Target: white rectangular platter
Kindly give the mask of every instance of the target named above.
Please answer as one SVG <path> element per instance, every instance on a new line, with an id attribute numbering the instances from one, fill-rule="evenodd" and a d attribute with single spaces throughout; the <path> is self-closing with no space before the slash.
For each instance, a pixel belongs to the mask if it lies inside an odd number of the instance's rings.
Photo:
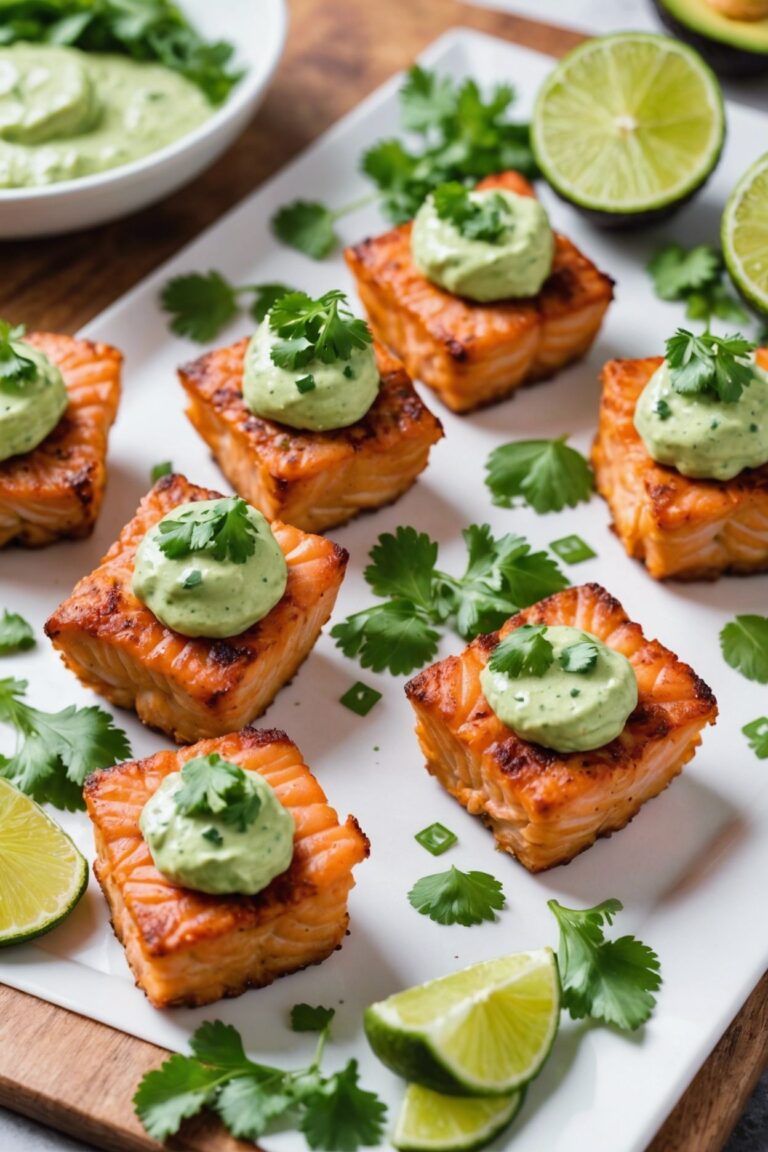
<path id="1" fill-rule="evenodd" d="M 202 1019 L 221 1018 L 238 1026 L 255 1057 L 299 1066 L 310 1046 L 286 1028 L 288 1008 L 299 1000 L 338 1007 L 328 1067 L 357 1056 L 363 1080 L 397 1109 L 402 1087 L 369 1053 L 360 1027 L 363 1006 L 398 989 L 502 953 L 556 943 L 556 927 L 546 901 L 585 907 L 613 895 L 626 904 L 618 928 L 641 935 L 661 956 L 664 980 L 655 1017 L 631 1038 L 606 1028 L 564 1025 L 551 1059 L 531 1089 L 523 1112 L 498 1146 L 526 1152 L 642 1152 L 768 964 L 764 885 L 768 869 L 768 771 L 749 749 L 739 729 L 768 710 L 766 689 L 748 682 L 724 663 L 717 644 L 720 626 L 736 612 L 766 612 L 768 577 L 725 579 L 713 584 L 659 585 L 626 556 L 608 526 L 608 510 L 600 499 L 554 516 L 493 507 L 483 483 L 483 463 L 493 446 L 512 439 L 573 434 L 573 444 L 586 452 L 595 429 L 600 365 L 610 357 L 655 355 L 682 317 L 682 307 L 655 299 L 643 263 L 660 240 L 716 241 L 721 206 L 737 177 L 765 146 L 760 114 L 731 106 L 725 158 L 704 193 L 667 227 L 632 235 L 600 233 L 541 187 L 553 223 L 617 280 L 616 301 L 589 359 L 550 382 L 524 391 L 514 400 L 462 420 L 426 396 L 445 423 L 446 434 L 420 484 L 398 504 L 331 534 L 352 553 L 335 619 L 372 602 L 361 574 L 376 536 L 401 524 L 415 525 L 440 540 L 440 566 L 459 572 L 465 559 L 459 531 L 471 522 L 490 522 L 496 534 L 519 531 L 538 548 L 575 531 L 599 556 L 567 571 L 573 582 L 599 580 L 621 599 L 629 614 L 696 669 L 718 695 L 722 718 L 682 777 L 613 839 L 603 840 L 568 866 L 535 877 L 494 849 L 491 835 L 444 794 L 424 770 L 401 680 L 365 672 L 342 656 L 327 635 L 265 716 L 265 725 L 283 728 L 295 739 L 340 814 L 354 813 L 372 840 L 372 858 L 361 866 L 351 901 L 351 933 L 342 950 L 321 966 L 202 1010 L 155 1011 L 135 988 L 95 883 L 70 919 L 38 944 L 1 953 L 0 976 L 6 983 L 160 1045 L 181 1050 Z M 316 294 L 335 286 L 353 290 L 340 255 L 318 264 L 276 243 L 267 224 L 276 207 L 300 195 L 343 205 L 367 191 L 357 163 L 369 143 L 397 132 L 396 77 L 210 231 L 87 327 L 86 334 L 125 349 L 125 394 L 110 448 L 108 498 L 93 539 L 40 552 L 6 551 L 0 563 L 1 604 L 22 612 L 40 629 L 48 613 L 105 551 L 146 491 L 151 465 L 168 458 L 195 482 L 221 487 L 220 473 L 186 419 L 174 368 L 200 350 L 169 335 L 156 295 L 171 274 L 217 267 L 237 282 L 281 280 Z M 411 909 L 405 895 L 417 878 L 448 864 L 491 871 L 503 881 L 508 903 L 496 923 L 471 928 L 438 926 Z M 515 83 L 524 117 L 551 59 L 475 33 L 457 30 L 432 45 L 423 62 L 458 77 Z M 7 665 L 30 681 L 29 698 L 41 707 L 93 703 L 45 643 Z M 412 837 L 435 819 L 457 831 L 460 843 L 437 866 Z M 342 708 L 337 699 L 359 677 L 385 694 L 366 720 Z M 343 240 L 349 243 L 383 228 L 372 207 L 341 221 Z M 136 756 L 155 751 L 164 741 L 122 713 Z M 87 819 L 79 814 L 63 820 L 90 859 L 93 846 Z M 264 1141 L 270 1152 L 293 1152 L 304 1147 L 302 1136 L 282 1132 Z M 461 648 L 452 635 L 442 643 L 441 656 Z M 223 334 L 227 341 L 248 331 L 246 322 Z"/>

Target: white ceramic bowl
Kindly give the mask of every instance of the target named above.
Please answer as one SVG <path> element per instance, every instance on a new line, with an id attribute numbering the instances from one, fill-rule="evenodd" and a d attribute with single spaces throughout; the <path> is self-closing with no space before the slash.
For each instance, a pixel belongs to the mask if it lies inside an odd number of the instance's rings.
<path id="1" fill-rule="evenodd" d="M 236 46 L 236 62 L 247 71 L 224 104 L 202 126 L 164 148 L 134 162 L 102 173 L 37 188 L 0 190 L 0 240 L 66 232 L 99 224 L 135 211 L 171 193 L 208 167 L 233 141 L 245 127 L 259 103 L 278 64 L 284 44 L 287 23 L 286 0 L 180 0 L 185 13 L 207 38 L 228 40 Z"/>

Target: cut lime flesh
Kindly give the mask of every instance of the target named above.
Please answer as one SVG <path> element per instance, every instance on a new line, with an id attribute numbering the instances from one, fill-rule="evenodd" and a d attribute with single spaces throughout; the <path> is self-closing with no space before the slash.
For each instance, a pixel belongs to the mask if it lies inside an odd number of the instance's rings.
<path id="1" fill-rule="evenodd" d="M 532 141 L 537 160 L 550 185 L 564 198 L 593 212 L 629 216 L 663 210 L 687 198 L 705 182 L 719 159 L 725 136 L 725 119 L 721 91 L 715 75 L 695 51 L 665 36 L 639 33 L 620 33 L 591 40 L 573 50 L 555 67 L 538 93 L 532 125 Z"/>
<path id="2" fill-rule="evenodd" d="M 560 1020 L 560 988 L 556 960 L 550 948 L 494 959 L 397 994 L 370 1007 L 365 1014 L 365 1029 L 370 1044 L 382 1062 L 409 1081 L 448 1095 L 493 1096 L 508 1095 L 537 1075 L 551 1049 Z"/>
<path id="3" fill-rule="evenodd" d="M 768 315 L 768 152 L 756 161 L 738 182 L 727 203 L 723 216 L 721 230 L 722 245 L 727 268 L 734 282 L 748 301 L 764 315 Z"/>
<path id="4" fill-rule="evenodd" d="M 24 941 L 47 932 L 69 914 L 84 892 L 88 881 L 88 863 L 61 828 L 32 800 L 4 779 L 0 779 L 0 947 Z"/>
<path id="5" fill-rule="evenodd" d="M 487 1145 L 508 1126 L 517 1114 L 524 1100 L 524 1088 L 507 1097 L 494 1097 L 490 1098 L 445 1096 L 417 1085 L 409 1085 L 398 1119 L 393 1139 L 394 1147 L 402 1152 L 472 1152 Z"/>

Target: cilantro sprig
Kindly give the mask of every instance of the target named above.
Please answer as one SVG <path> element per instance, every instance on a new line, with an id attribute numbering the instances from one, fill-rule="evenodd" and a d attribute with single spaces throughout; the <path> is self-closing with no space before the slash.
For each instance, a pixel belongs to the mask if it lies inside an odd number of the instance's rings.
<path id="1" fill-rule="evenodd" d="M 30 624 L 19 614 L 10 612 L 6 609 L 0 619 L 0 657 L 32 648 L 36 642 L 34 632 Z"/>
<path id="2" fill-rule="evenodd" d="M 182 75 L 201 89 L 212 105 L 222 104 L 243 73 L 232 67 L 233 46 L 225 41 L 206 41 L 195 29 L 172 0 L 97 0 L 4 0 L 0 45 L 8 45 L 17 41 L 53 43 L 60 46 L 76 47 L 86 51 L 116 53 L 141 61 L 155 61 Z"/>
<path id="3" fill-rule="evenodd" d="M 345 294 L 338 290 L 332 290 L 315 299 L 302 292 L 292 292 L 278 300 L 269 312 L 269 327 L 278 338 L 270 349 L 271 360 L 279 367 L 291 370 L 303 368 L 313 360 L 329 363 L 349 360 L 353 351 L 366 348 L 372 341 L 372 335 L 367 323 L 350 312 Z"/>
<path id="4" fill-rule="evenodd" d="M 469 190 L 460 182 L 450 182 L 438 186 L 433 193 L 433 203 L 438 217 L 449 222 L 466 238 L 496 244 L 505 236 L 510 224 L 510 215 L 507 204 L 502 196 L 497 192 L 489 194 L 484 200 L 478 201 L 471 198 Z"/>
<path id="5" fill-rule="evenodd" d="M 277 282 L 255 284 L 235 285 L 217 271 L 211 270 L 206 273 L 192 273 L 177 276 L 168 281 L 162 290 L 160 298 L 162 308 L 170 315 L 170 329 L 177 334 L 203 344 L 212 340 L 244 309 L 257 322 L 263 321 L 270 308 L 283 296 L 295 290 L 285 284 Z"/>
<path id="6" fill-rule="evenodd" d="M 544 552 L 533 552 L 524 537 L 510 534 L 495 539 L 488 525 L 471 525 L 462 533 L 467 550 L 467 566 L 459 578 L 437 569 L 438 545 L 427 535 L 409 526 L 399 526 L 393 534 L 382 534 L 370 552 L 371 563 L 363 574 L 374 593 L 386 601 L 356 613 L 333 627 L 331 634 L 339 647 L 348 657 L 357 657 L 362 665 L 376 671 L 389 670 L 392 674 L 408 673 L 428 662 L 436 654 L 440 633 L 435 629 L 442 624 L 452 627 L 464 640 L 498 628 L 513 613 L 567 586 L 568 581 L 554 560 Z"/>
<path id="7" fill-rule="evenodd" d="M 364 154 L 360 167 L 377 188 L 377 193 L 335 210 L 319 201 L 298 200 L 282 207 L 272 219 L 272 229 L 281 241 L 318 260 L 330 254 L 339 243 L 335 227 L 337 220 L 378 198 L 384 215 L 395 224 L 412 218 L 428 194 L 441 185 L 454 182 L 470 186 L 489 174 L 513 168 L 532 178 L 538 174 L 530 144 L 529 124 L 512 122 L 508 115 L 516 95 L 510 85 L 496 85 L 485 98 L 475 80 L 460 81 L 416 66 L 409 70 L 399 93 L 401 125 L 409 137 L 409 145 L 397 138 L 382 139 Z"/>
<path id="8" fill-rule="evenodd" d="M 223 823 L 234 826 L 242 833 L 257 819 L 262 807 L 261 797 L 242 768 L 222 759 L 217 752 L 206 756 L 195 757 L 184 764 L 181 770 L 182 785 L 174 794 L 175 807 L 184 815 L 210 815 L 218 817 Z"/>
<path id="9" fill-rule="evenodd" d="M 23 699 L 27 686 L 27 681 L 8 678 L 0 680 L 0 721 L 15 727 L 18 737 L 17 749 L 12 756 L 0 756 L 0 774 L 38 802 L 72 811 L 85 808 L 81 788 L 87 776 L 95 770 L 107 767 L 130 756 L 131 750 L 126 734 L 115 726 L 112 716 L 96 706 L 81 708 L 70 706 L 58 712 L 49 713 L 30 706 Z"/>
<path id="10" fill-rule="evenodd" d="M 308 1067 L 291 1072 L 252 1061 L 247 1057 L 237 1029 L 220 1021 L 202 1023 L 190 1040 L 192 1056 L 174 1054 L 158 1068 L 143 1076 L 133 1100 L 136 1113 L 150 1137 L 163 1142 L 178 1131 L 183 1121 L 207 1108 L 216 1112 L 233 1137 L 257 1142 L 277 1119 L 301 1130 L 310 1148 L 338 1152 L 353 1152 L 360 1147 L 379 1144 L 387 1109 L 375 1094 L 360 1087 L 356 1060 L 350 1060 L 341 1071 L 325 1075 L 320 1071 L 333 1013 L 324 1009 L 315 1009 L 314 1029 L 308 1028 L 307 1004 L 294 1008 L 293 1027 L 300 1031 L 320 1029 L 316 1052 Z"/>
<path id="11" fill-rule="evenodd" d="M 768 759 L 768 716 L 763 716 L 752 721 L 743 726 L 741 731 L 747 738 L 750 747 L 759 759 Z"/>
<path id="12" fill-rule="evenodd" d="M 669 367 L 672 389 L 686 395 L 707 394 L 724 403 L 733 403 L 739 400 L 743 391 L 756 377 L 754 366 L 744 360 L 757 346 L 739 334 L 720 337 L 707 333 L 697 336 L 684 329 L 678 329 L 676 333 L 666 341 L 666 360 Z"/>
<path id="13" fill-rule="evenodd" d="M 688 319 L 703 321 L 708 329 L 714 317 L 727 322 L 746 323 L 750 317 L 733 294 L 729 292 L 724 282 L 725 266 L 720 250 L 710 245 L 703 244 L 687 249 L 675 243 L 670 243 L 657 251 L 648 263 L 647 269 L 652 278 L 657 296 L 666 301 L 685 301 Z"/>
<path id="14" fill-rule="evenodd" d="M 170 559 L 180 559 L 197 552 L 207 552 L 217 560 L 241 564 L 254 554 L 258 533 L 248 514 L 248 505 L 240 497 L 230 497 L 217 502 L 207 509 L 188 509 L 179 513 L 177 517 L 169 516 L 157 523 L 159 549 Z"/>
<path id="15" fill-rule="evenodd" d="M 752 614 L 746 614 L 737 616 L 723 627 L 720 633 L 721 650 L 725 660 L 731 667 L 740 672 L 748 679 L 763 684 L 768 683 L 768 617 Z"/>
<path id="16" fill-rule="evenodd" d="M 489 873 L 476 871 L 464 872 L 453 866 L 448 871 L 423 877 L 416 882 L 408 894 L 408 899 L 414 909 L 437 923 L 445 925 L 459 924 L 466 927 L 497 919 L 496 912 L 504 907 L 505 897 L 501 883 Z"/>
<path id="17" fill-rule="evenodd" d="M 548 628 L 544 625 L 530 625 L 526 624 L 510 632 L 493 650 L 488 663 L 490 670 L 515 678 L 526 675 L 543 677 L 555 661 L 554 648 L 547 635 Z M 583 674 L 594 669 L 598 656 L 597 644 L 584 634 L 583 639 L 564 648 L 557 659 L 560 666 L 566 673 Z"/>
<path id="18" fill-rule="evenodd" d="M 594 475 L 588 462 L 581 454 L 567 444 L 567 437 L 563 436 L 552 440 L 519 441 L 499 446 L 491 452 L 486 463 L 486 485 L 491 492 L 494 504 L 503 507 L 513 507 L 518 500 L 529 505 L 539 514 L 558 511 L 590 500 L 594 487 Z"/>
<path id="19" fill-rule="evenodd" d="M 13 326 L 4 320 L 0 320 L 0 389 L 9 390 L 16 390 L 24 386 L 27 381 L 35 377 L 37 370 L 35 362 L 17 349 L 18 342 L 22 340 L 26 328 L 22 325 Z"/>
<path id="20" fill-rule="evenodd" d="M 547 904 L 557 920 L 560 930 L 558 962 L 562 991 L 562 1004 L 574 1019 L 592 1017 L 626 1030 L 635 1030 L 649 1018 L 655 1006 L 655 993 L 661 986 L 660 963 L 655 951 L 631 935 L 613 940 L 605 940 L 603 925 L 612 925 L 614 916 L 624 907 L 618 899 L 609 899 L 592 908 L 578 910 L 565 907 L 552 898 Z"/>

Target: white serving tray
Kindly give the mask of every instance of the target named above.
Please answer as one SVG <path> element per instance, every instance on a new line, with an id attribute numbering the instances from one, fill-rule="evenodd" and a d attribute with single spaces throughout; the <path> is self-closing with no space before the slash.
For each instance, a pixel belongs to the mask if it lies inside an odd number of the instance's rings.
<path id="1" fill-rule="evenodd" d="M 541 186 L 554 223 L 617 280 L 617 298 L 588 360 L 511 401 L 462 420 L 426 396 L 447 428 L 423 480 L 400 503 L 332 533 L 352 554 L 335 619 L 372 602 L 361 574 L 377 534 L 407 523 L 429 532 L 441 542 L 441 565 L 455 571 L 464 565 L 460 529 L 474 521 L 525 534 L 537 548 L 574 531 L 586 538 L 599 556 L 567 571 L 574 582 L 599 580 L 621 599 L 630 615 L 695 667 L 720 698 L 721 720 L 681 779 L 640 813 L 631 826 L 565 866 L 535 877 L 494 849 L 492 837 L 425 773 L 400 679 L 365 672 L 342 656 L 327 635 L 263 720 L 293 736 L 341 815 L 354 812 L 372 840 L 372 858 L 359 867 L 351 904 L 351 933 L 342 950 L 321 966 L 202 1010 L 155 1011 L 133 985 L 95 882 L 71 918 L 38 944 L 1 953 L 0 976 L 6 983 L 160 1045 L 183 1050 L 191 1031 L 205 1018 L 232 1021 L 256 1057 L 299 1066 L 312 1044 L 286 1027 L 288 1008 L 299 1000 L 338 1007 L 328 1067 L 357 1056 L 364 1084 L 383 1094 L 395 1114 L 403 1088 L 369 1053 L 361 1029 L 361 1011 L 371 1000 L 486 957 L 558 941 L 547 899 L 583 907 L 615 895 L 626 904 L 617 929 L 640 934 L 662 957 L 664 984 L 654 1018 L 636 1036 L 567 1022 L 514 1127 L 497 1144 L 524 1152 L 642 1152 L 757 981 L 768 963 L 764 879 L 768 871 L 768 774 L 739 730 L 767 710 L 766 688 L 748 682 L 724 663 L 717 644 L 720 627 L 735 612 L 766 612 L 768 578 L 724 579 L 714 584 L 658 585 L 628 558 L 611 532 L 602 500 L 551 516 L 493 508 L 483 482 L 483 464 L 492 447 L 509 439 L 573 434 L 573 443 L 586 452 L 595 428 L 600 364 L 610 357 L 655 355 L 682 317 L 682 307 L 657 301 L 642 266 L 661 238 L 716 242 L 721 207 L 735 180 L 764 147 L 764 124 L 758 112 L 729 107 L 729 134 L 723 161 L 706 191 L 668 226 L 634 235 L 598 232 Z M 282 280 L 313 292 L 352 285 L 340 255 L 318 264 L 276 243 L 268 221 L 276 207 L 300 195 L 345 205 L 367 190 L 357 162 L 369 143 L 398 131 L 395 77 L 254 195 L 86 328 L 85 335 L 118 344 L 126 353 L 124 399 L 111 444 L 109 494 L 93 539 L 34 552 L 3 552 L 0 603 L 28 616 L 39 632 L 47 615 L 103 554 L 144 493 L 152 464 L 168 458 L 195 482 L 222 486 L 218 470 L 186 419 L 174 368 L 200 350 L 169 335 L 156 294 L 171 274 L 218 267 L 238 282 Z M 405 895 L 416 878 L 449 865 L 490 870 L 503 881 L 509 904 L 496 923 L 470 929 L 438 926 L 411 909 Z M 431 45 L 422 60 L 456 76 L 515 83 L 524 117 L 551 59 L 473 32 L 457 30 Z M 30 678 L 30 701 L 48 709 L 96 701 L 68 674 L 43 638 L 35 651 L 4 663 L 1 672 Z M 437 863 L 412 837 L 435 819 L 458 832 L 460 844 Z M 385 694 L 366 720 L 336 702 L 359 677 Z M 167 744 L 126 713 L 118 713 L 139 757 Z M 345 243 L 382 229 L 375 207 L 340 221 Z M 90 859 L 93 843 L 85 815 L 62 818 Z M 299 1134 L 283 1133 L 264 1140 L 269 1152 L 293 1152 L 305 1146 Z M 462 647 L 451 635 L 441 645 L 441 656 Z M 226 341 L 249 331 L 244 322 L 225 334 Z"/>

